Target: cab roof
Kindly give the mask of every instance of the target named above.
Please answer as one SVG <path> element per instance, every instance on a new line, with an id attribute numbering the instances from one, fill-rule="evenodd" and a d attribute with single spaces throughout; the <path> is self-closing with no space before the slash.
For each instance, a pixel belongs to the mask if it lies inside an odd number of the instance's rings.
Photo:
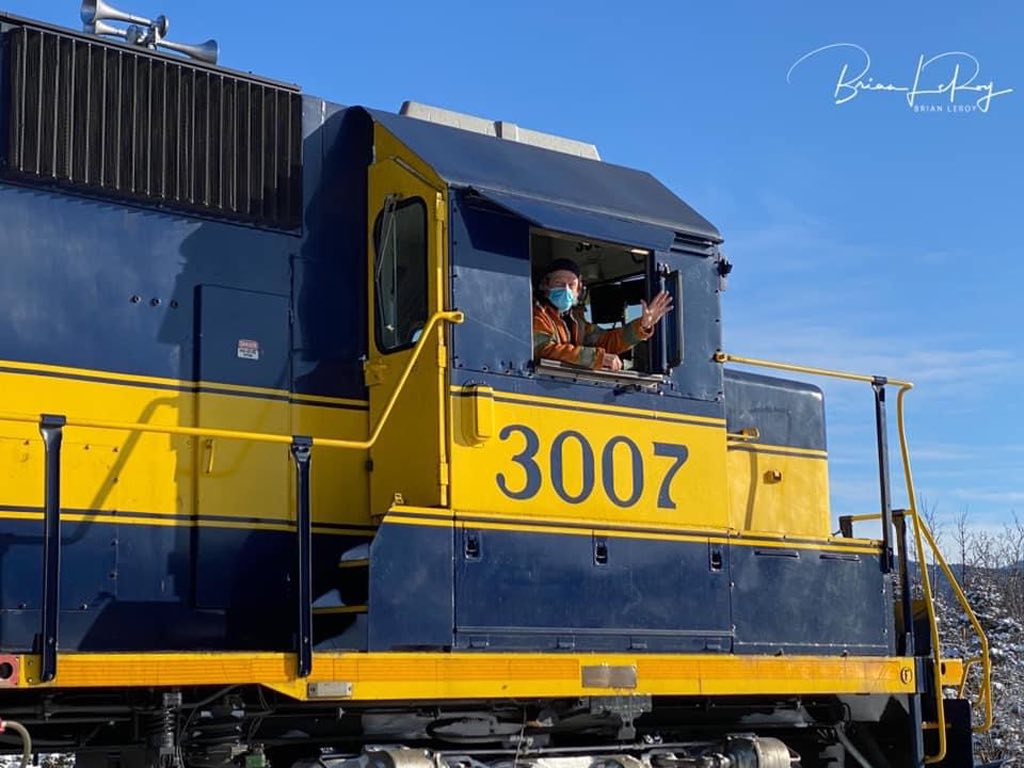
<path id="1" fill-rule="evenodd" d="M 434 169 L 452 187 L 468 189 L 542 227 L 644 247 L 668 249 L 676 235 L 717 243 L 723 241 L 718 229 L 654 177 L 642 171 L 382 111 L 366 110 L 368 114 Z"/>

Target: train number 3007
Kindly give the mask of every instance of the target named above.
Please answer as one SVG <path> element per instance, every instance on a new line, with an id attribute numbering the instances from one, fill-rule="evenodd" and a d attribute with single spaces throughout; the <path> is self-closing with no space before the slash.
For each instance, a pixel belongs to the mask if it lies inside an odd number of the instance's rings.
<path id="1" fill-rule="evenodd" d="M 549 478 L 551 486 L 560 499 L 569 504 L 580 504 L 590 498 L 595 489 L 597 460 L 594 448 L 586 437 L 578 431 L 566 430 L 561 432 L 552 440 L 548 453 Z M 646 479 L 643 453 L 637 443 L 628 437 L 620 435 L 609 439 L 600 451 L 600 480 L 605 495 L 616 506 L 626 508 L 633 506 L 642 498 Z M 504 471 L 495 475 L 498 488 L 508 497 L 515 500 L 527 500 L 537 496 L 544 483 L 544 474 L 537 455 L 541 452 L 541 442 L 536 432 L 526 425 L 510 424 L 499 431 L 499 440 L 504 441 L 522 438 L 523 448 L 510 459 L 521 468 L 523 479 L 510 480 Z M 680 444 L 652 442 L 653 456 L 667 459 L 659 487 L 657 506 L 663 509 L 677 509 L 671 494 L 672 481 L 689 457 L 688 447 Z M 563 458 L 567 443 L 575 443 L 582 462 L 582 481 L 578 488 L 568 489 L 565 482 Z M 616 490 L 616 471 L 630 472 L 629 494 L 623 496 Z M 615 450 L 628 457 L 628 461 L 616 468 Z"/>

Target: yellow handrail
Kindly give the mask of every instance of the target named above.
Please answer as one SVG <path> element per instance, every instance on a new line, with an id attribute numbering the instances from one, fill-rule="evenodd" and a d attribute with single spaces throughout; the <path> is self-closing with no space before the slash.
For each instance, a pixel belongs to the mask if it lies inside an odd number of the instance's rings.
<path id="1" fill-rule="evenodd" d="M 986 732 L 991 727 L 993 714 L 991 706 L 989 645 L 985 634 L 965 595 L 956 580 L 951 568 L 945 560 L 930 530 L 924 522 L 909 510 L 902 510 L 902 516 L 916 518 L 933 554 L 954 591 L 954 595 L 979 637 L 980 655 L 964 659 L 960 682 L 957 687 L 957 698 L 963 698 L 968 680 L 970 669 L 980 663 L 983 668 L 983 680 L 976 699 L 976 705 L 986 704 L 986 714 L 982 725 L 972 728 L 975 733 Z M 875 513 L 844 516 L 844 520 L 852 522 L 867 522 L 881 520 L 882 515 Z"/>
<path id="2" fill-rule="evenodd" d="M 916 496 L 913 481 L 903 417 L 903 403 L 905 394 L 914 386 L 909 383 L 902 383 L 897 396 L 897 426 L 910 514 L 914 525 L 915 548 L 919 561 L 924 602 L 929 622 L 929 631 L 933 656 L 933 686 L 936 699 L 936 726 L 938 738 L 938 748 L 935 755 L 926 756 L 925 762 L 929 764 L 940 762 L 944 759 L 947 751 L 947 737 L 941 680 L 941 653 L 940 642 L 929 573 L 925 559 L 922 538 L 924 526 L 921 522 L 917 513 Z"/>
<path id="3" fill-rule="evenodd" d="M 290 435 L 286 435 L 214 428 L 151 424 L 139 422 L 121 422 L 95 419 L 69 418 L 65 426 L 96 429 L 216 438 L 274 444 L 290 445 L 294 438 Z M 312 445 L 318 447 L 348 449 L 370 449 L 379 437 L 417 361 L 432 335 L 431 331 L 441 321 L 461 324 L 465 318 L 463 311 L 437 311 L 427 322 L 397 383 L 367 440 L 358 441 L 319 437 L 312 437 Z M 38 423 L 39 415 L 17 414 L 0 412 L 0 421 Z"/>
<path id="4" fill-rule="evenodd" d="M 965 665 L 959 688 L 961 697 L 966 685 L 968 671 L 974 663 L 980 662 L 982 666 L 982 679 L 977 701 L 978 706 L 984 702 L 985 712 L 983 723 L 972 730 L 985 733 L 991 726 L 993 718 L 990 685 L 991 665 L 987 638 L 982 627 L 939 549 L 930 531 L 918 515 L 904 419 L 904 396 L 914 386 L 911 382 L 843 371 L 737 356 L 719 350 L 713 358 L 720 363 L 729 362 L 811 375 L 899 387 L 897 398 L 897 425 L 905 483 L 909 504 L 908 514 L 913 521 L 916 553 L 920 561 L 924 560 L 924 538 L 928 543 L 979 639 L 980 655 Z M 942 699 L 941 649 L 928 568 L 922 565 L 921 578 L 933 652 L 933 683 L 936 699 L 938 746 L 937 754 L 926 756 L 926 762 L 930 764 L 940 762 L 945 758 L 947 747 L 946 725 Z M 851 520 L 863 520 L 882 517 L 871 515 L 851 516 Z"/>
<path id="5" fill-rule="evenodd" d="M 732 362 L 738 364 L 761 367 L 833 378 L 837 378 L 868 383 L 873 383 L 878 380 L 876 376 L 855 373 L 800 365 L 738 356 L 718 350 L 714 356 L 714 360 L 719 363 Z M 893 379 L 885 379 L 887 384 L 909 388 L 913 386 L 911 383 Z"/>
<path id="6" fill-rule="evenodd" d="M 985 716 L 981 725 L 974 729 L 978 733 L 988 732 L 993 722 L 993 712 L 991 698 L 991 663 L 987 637 L 978 619 L 950 567 L 942 554 L 932 534 L 923 521 L 919 521 L 920 527 L 939 565 L 951 586 L 960 605 L 970 622 L 979 640 L 979 652 L 977 656 L 965 660 L 964 671 L 958 691 L 958 696 L 962 698 L 966 686 L 969 669 L 980 662 L 982 669 L 982 678 L 976 701 L 979 706 L 984 702 L 985 708 Z"/>
<path id="7" fill-rule="evenodd" d="M 978 638 L 982 668 L 982 678 L 977 700 L 978 705 L 984 702 L 984 718 L 981 725 L 971 729 L 977 732 L 986 732 L 990 729 L 993 719 L 991 700 L 991 665 L 987 636 L 929 529 L 918 513 L 904 420 L 904 398 L 912 384 L 902 384 L 897 396 L 897 424 L 908 499 L 914 526 L 916 550 L 921 561 L 922 585 L 926 607 L 929 617 L 935 660 L 933 672 L 937 701 L 940 754 L 925 761 L 931 763 L 942 761 L 945 755 L 946 737 L 945 721 L 942 700 L 939 638 L 928 569 L 926 565 L 922 537 L 927 540 L 934 557 L 944 574 Z M 964 690 L 970 665 L 964 669 L 960 690 Z"/>

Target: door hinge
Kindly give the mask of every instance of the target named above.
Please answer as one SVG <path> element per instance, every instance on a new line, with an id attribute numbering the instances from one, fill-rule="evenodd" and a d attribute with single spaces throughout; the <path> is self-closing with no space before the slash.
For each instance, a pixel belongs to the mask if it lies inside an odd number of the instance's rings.
<path id="1" fill-rule="evenodd" d="M 444 197 L 439 191 L 435 196 L 435 218 L 437 222 L 444 223 L 446 220 L 447 211 Z"/>
<path id="2" fill-rule="evenodd" d="M 443 486 L 449 486 L 449 464 L 443 461 L 439 463 L 439 484 Z"/>

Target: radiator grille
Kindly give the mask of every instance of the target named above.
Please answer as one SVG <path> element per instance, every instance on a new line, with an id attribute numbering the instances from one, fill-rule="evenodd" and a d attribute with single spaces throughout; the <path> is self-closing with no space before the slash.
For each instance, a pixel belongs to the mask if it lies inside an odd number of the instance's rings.
<path id="1" fill-rule="evenodd" d="M 218 73 L 115 46 L 28 27 L 16 27 L 5 34 L 7 57 L 7 174 L 283 229 L 298 228 L 301 214 L 301 97 L 294 91 Z"/>

